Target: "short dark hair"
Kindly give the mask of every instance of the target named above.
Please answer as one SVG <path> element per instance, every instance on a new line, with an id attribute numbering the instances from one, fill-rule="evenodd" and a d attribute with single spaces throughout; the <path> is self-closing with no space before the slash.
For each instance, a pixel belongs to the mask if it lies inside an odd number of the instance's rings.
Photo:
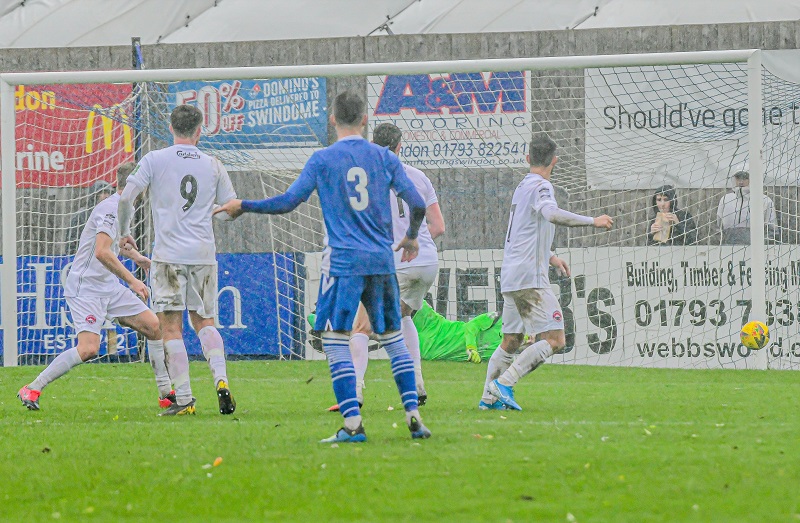
<path id="1" fill-rule="evenodd" d="M 744 170 L 740 170 L 736 172 L 733 175 L 734 178 L 745 179 L 749 179 L 749 172 Z"/>
<path id="2" fill-rule="evenodd" d="M 123 190 L 126 186 L 128 177 L 136 170 L 137 164 L 133 162 L 126 162 L 119 165 L 117 169 L 117 191 Z"/>
<path id="3" fill-rule="evenodd" d="M 202 124 L 203 118 L 202 112 L 196 107 L 188 105 L 180 105 L 173 110 L 170 117 L 170 122 L 174 133 L 180 137 L 187 138 L 191 138 Z"/>
<path id="4" fill-rule="evenodd" d="M 399 127 L 389 122 L 385 122 L 378 125 L 373 132 L 373 142 L 378 145 L 388 147 L 390 151 L 395 151 L 402 138 L 402 132 Z"/>
<path id="5" fill-rule="evenodd" d="M 337 124 L 346 127 L 351 127 L 359 125 L 366 111 L 366 106 L 364 101 L 357 93 L 350 91 L 345 91 L 336 96 L 334 104 L 334 116 Z"/>
<path id="6" fill-rule="evenodd" d="M 544 167 L 549 166 L 555 156 L 555 152 L 557 147 L 555 142 L 545 133 L 541 133 L 534 135 L 530 143 L 529 156 L 529 162 L 531 166 L 535 166 Z"/>

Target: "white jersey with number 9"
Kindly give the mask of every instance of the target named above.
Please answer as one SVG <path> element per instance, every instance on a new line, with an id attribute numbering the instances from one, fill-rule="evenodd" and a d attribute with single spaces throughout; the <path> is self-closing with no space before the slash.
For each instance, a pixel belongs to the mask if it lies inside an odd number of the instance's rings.
<path id="1" fill-rule="evenodd" d="M 215 204 L 222 204 L 237 197 L 228 174 L 219 160 L 200 151 L 197 147 L 188 145 L 174 145 L 169 147 L 151 152 L 144 156 L 127 182 L 143 190 L 150 188 L 150 199 L 155 229 L 155 243 L 152 255 L 154 261 L 175 264 L 199 265 L 216 264 L 216 250 L 212 222 L 212 211 Z"/>

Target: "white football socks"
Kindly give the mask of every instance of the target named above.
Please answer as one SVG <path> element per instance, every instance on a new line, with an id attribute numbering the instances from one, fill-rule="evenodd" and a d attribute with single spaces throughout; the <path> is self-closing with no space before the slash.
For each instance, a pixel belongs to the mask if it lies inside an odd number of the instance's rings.
<path id="1" fill-rule="evenodd" d="M 28 387 L 33 390 L 40 391 L 50 383 L 67 373 L 69 370 L 83 362 L 78 352 L 76 346 L 59 354 L 39 375 Z"/>
<path id="2" fill-rule="evenodd" d="M 344 424 L 345 428 L 351 431 L 356 431 L 362 423 L 362 415 L 357 415 L 355 416 L 351 416 L 344 418 Z"/>
<path id="3" fill-rule="evenodd" d="M 197 333 L 201 343 L 203 353 L 207 360 L 212 373 L 215 387 L 222 381 L 228 382 L 226 371 L 226 365 L 223 341 L 219 332 L 214 326 L 206 326 Z"/>
<path id="4" fill-rule="evenodd" d="M 167 370 L 163 340 L 147 340 L 147 347 L 151 366 L 153 370 L 161 399 L 171 392 L 171 382 L 169 374 Z"/>
<path id="5" fill-rule="evenodd" d="M 406 411 L 405 416 L 406 414 L 406 422 L 409 427 L 410 427 L 412 420 L 412 418 L 416 418 L 417 421 L 421 422 L 422 420 L 418 409 L 415 409 L 410 411 Z"/>
<path id="6" fill-rule="evenodd" d="M 499 346 L 494 352 L 488 362 L 487 375 L 483 392 L 482 400 L 486 403 L 494 403 L 495 397 L 488 392 L 488 387 L 491 382 L 501 376 L 509 367 L 513 361 L 513 354 L 508 353 Z"/>
<path id="7" fill-rule="evenodd" d="M 169 374 L 176 391 L 177 404 L 182 407 L 192 401 L 192 394 L 190 382 L 188 354 L 187 354 L 183 339 L 174 339 L 163 342 L 167 356 L 166 363 Z"/>
<path id="8" fill-rule="evenodd" d="M 369 339 L 367 335 L 363 333 L 353 333 L 350 337 L 349 342 L 349 346 L 352 359 L 355 370 L 357 383 L 363 383 L 368 364 L 368 347 Z"/>
<path id="9" fill-rule="evenodd" d="M 545 360 L 553 354 L 553 350 L 550 344 L 547 340 L 540 340 L 524 350 L 498 379 L 500 384 L 512 387 L 515 386 L 519 379 L 533 371 L 546 361 Z"/>
<path id="10" fill-rule="evenodd" d="M 418 393 L 424 390 L 424 383 L 421 366 L 420 344 L 418 332 L 413 320 L 410 316 L 404 316 L 401 321 L 401 329 L 410 355 L 413 361 L 417 388 Z"/>

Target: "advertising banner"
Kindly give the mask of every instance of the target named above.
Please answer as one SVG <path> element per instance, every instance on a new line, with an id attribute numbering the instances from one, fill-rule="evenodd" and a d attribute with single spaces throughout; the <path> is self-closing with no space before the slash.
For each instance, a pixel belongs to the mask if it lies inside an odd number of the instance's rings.
<path id="1" fill-rule="evenodd" d="M 133 130 L 126 123 L 132 116 L 131 105 L 124 102 L 131 93 L 131 84 L 91 84 L 93 85 L 17 86 L 15 92 L 15 106 L 17 118 L 15 163 L 17 171 L 17 186 L 21 188 L 87 186 L 99 179 L 115 183 L 117 166 L 121 163 L 133 160 Z"/>
<path id="2" fill-rule="evenodd" d="M 269 162 L 272 168 L 300 169 L 314 150 L 327 145 L 327 115 L 326 78 L 296 78 L 265 80 L 234 80 L 210 82 L 198 81 L 183 81 L 169 85 L 170 99 L 169 112 L 177 105 L 187 104 L 196 105 L 204 115 L 202 143 L 214 150 L 234 150 L 246 153 L 242 161 Z M 219 157 L 234 171 L 238 164 L 226 161 L 226 154 Z M 280 148 L 295 147 L 291 154 L 281 153 Z"/>
<path id="3" fill-rule="evenodd" d="M 374 127 L 386 121 L 397 125 L 403 132 L 400 158 L 422 169 L 459 168 L 524 167 L 531 130 L 530 73 L 526 71 L 505 72 L 430 74 L 368 77 L 368 100 L 370 137 Z"/>
<path id="4" fill-rule="evenodd" d="M 304 262 L 303 254 L 284 254 L 261 253 L 257 254 L 217 254 L 219 277 L 217 326 L 223 338 L 227 354 L 270 356 L 299 354 L 304 343 L 291 327 L 301 322 L 300 307 L 296 304 L 304 289 L 303 280 L 298 277 Z M 19 353 L 24 362 L 24 354 L 56 354 L 75 345 L 77 338 L 63 293 L 62 283 L 68 272 L 73 258 L 68 256 L 44 257 L 27 256 L 18 258 L 18 322 Z M 116 352 L 135 355 L 137 338 L 132 331 L 118 327 L 109 322 L 105 327 L 116 334 Z M 202 352 L 198 339 L 187 321 L 183 326 L 187 349 L 190 354 L 200 356 Z M 279 324 L 285 331 L 291 330 L 295 337 L 278 335 Z M 107 349 L 107 335 L 103 335 L 101 354 L 105 354 Z M 280 299 L 276 299 L 276 288 L 280 288 Z M 276 273 L 280 279 L 280 286 L 276 285 Z"/>
<path id="5" fill-rule="evenodd" d="M 752 318 L 750 292 L 752 276 L 747 250 L 740 247 L 632 248 L 605 248 L 559 249 L 558 256 L 566 260 L 571 268 L 571 277 L 560 277 L 551 270 L 551 283 L 562 308 L 567 347 L 563 353 L 552 358 L 555 363 L 677 368 L 763 368 L 768 357 L 770 368 L 800 368 L 800 250 L 786 251 L 786 246 L 780 246 L 782 263 L 768 262 L 766 318 Z M 482 313 L 496 311 L 502 300 L 499 284 L 503 250 L 441 251 L 438 277 L 430 292 L 429 301 L 436 311 L 451 320 L 467 321 Z M 742 325 L 752 319 L 762 319 L 770 328 L 771 343 L 762 351 L 752 351 L 740 344 L 739 331 Z M 306 306 L 312 308 L 318 283 L 309 281 Z M 778 260 L 778 247 L 769 247 L 766 260 Z"/>
<path id="6" fill-rule="evenodd" d="M 750 115 L 748 109 L 746 64 L 703 64 L 695 65 L 585 69 L 585 88 L 586 141 L 585 150 L 587 181 L 590 189 L 652 189 L 666 183 L 680 188 L 730 187 L 732 173 L 747 166 L 748 159 L 748 125 L 752 117 L 761 119 L 764 129 L 765 185 L 798 185 L 800 181 L 798 160 L 795 145 L 800 137 L 800 100 L 793 93 L 794 84 L 788 85 L 765 73 L 762 115 Z"/>

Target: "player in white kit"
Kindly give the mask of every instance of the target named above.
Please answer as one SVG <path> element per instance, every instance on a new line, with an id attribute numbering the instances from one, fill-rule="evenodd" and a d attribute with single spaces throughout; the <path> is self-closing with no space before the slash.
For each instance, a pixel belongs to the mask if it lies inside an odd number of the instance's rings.
<path id="1" fill-rule="evenodd" d="M 518 185 L 513 195 L 501 273 L 501 289 L 504 301 L 502 316 L 503 326 L 503 340 L 490 359 L 482 398 L 479 404 L 480 409 L 507 409 L 522 410 L 514 398 L 513 388 L 520 378 L 532 372 L 553 354 L 561 351 L 566 345 L 562 311 L 549 282 L 549 265 L 568 277 L 570 268 L 551 251 L 556 225 L 573 226 L 591 226 L 609 230 L 614 222 L 609 216 L 603 215 L 595 218 L 579 215 L 560 209 L 556 202 L 550 177 L 557 160 L 555 142 L 545 134 L 538 134 L 531 140 L 528 160 L 531 170 Z M 535 342 L 525 346 L 514 361 L 513 356 L 521 347 L 526 334 L 535 336 Z"/>
<path id="2" fill-rule="evenodd" d="M 107 320 L 116 320 L 119 324 L 135 329 L 148 339 L 148 349 L 153 352 L 163 351 L 159 322 L 155 314 L 147 308 L 146 302 L 149 293 L 146 285 L 132 274 L 118 258 L 119 250 L 117 243 L 117 205 L 127 180 L 136 165 L 130 162 L 118 167 L 116 193 L 104 200 L 95 207 L 81 233 L 77 252 L 63 284 L 65 297 L 77 336 L 77 345 L 59 354 L 37 378 L 18 392 L 19 399 L 29 410 L 38 410 L 41 391 L 48 384 L 67 373 L 70 369 L 98 355 L 102 330 Z M 131 259 L 139 266 L 147 271 L 150 267 L 150 260 L 131 248 L 120 251 L 122 255 Z M 121 284 L 120 278 L 127 283 L 128 287 Z"/>
<path id="3" fill-rule="evenodd" d="M 403 163 L 404 170 L 425 202 L 426 218 L 421 224 L 418 237 L 419 255 L 410 262 L 401 262 L 401 252 L 395 252 L 395 265 L 401 300 L 401 329 L 414 364 L 419 405 L 425 405 L 427 395 L 422 375 L 419 336 L 412 319 L 413 313 L 421 309 L 424 297 L 434 282 L 438 269 L 438 257 L 437 248 L 433 240 L 445 233 L 445 224 L 435 191 L 428 177 L 422 171 Z M 358 401 L 363 404 L 364 377 L 367 369 L 369 336 L 373 333 L 365 309 L 360 306 L 350 337 L 350 349 L 356 373 Z M 404 238 L 410 222 L 408 207 L 400 198 L 393 194 L 391 201 L 394 247 Z M 393 123 L 381 123 L 373 130 L 373 143 L 386 147 L 397 155 L 401 147 L 402 131 Z M 328 409 L 335 411 L 338 405 Z"/>
<path id="4" fill-rule="evenodd" d="M 228 174 L 220 161 L 200 151 L 196 146 L 201 136 L 202 114 L 196 107 L 181 104 L 172 111 L 170 119 L 174 145 L 148 153 L 140 161 L 119 201 L 120 246 L 135 245 L 130 233 L 130 224 L 133 213 L 133 202 L 140 193 L 148 188 L 155 229 L 155 241 L 152 254 L 153 266 L 151 278 L 152 305 L 161 323 L 169 375 L 175 388 L 176 402 L 161 415 L 194 414 L 194 401 L 190 388 L 188 357 L 183 339 L 183 311 L 188 310 L 191 323 L 198 336 L 213 376 L 221 414 L 233 414 L 236 405 L 229 389 L 223 340 L 215 326 L 216 304 L 218 289 L 216 251 L 212 222 L 212 211 L 216 204 L 223 204 L 236 197 Z"/>

